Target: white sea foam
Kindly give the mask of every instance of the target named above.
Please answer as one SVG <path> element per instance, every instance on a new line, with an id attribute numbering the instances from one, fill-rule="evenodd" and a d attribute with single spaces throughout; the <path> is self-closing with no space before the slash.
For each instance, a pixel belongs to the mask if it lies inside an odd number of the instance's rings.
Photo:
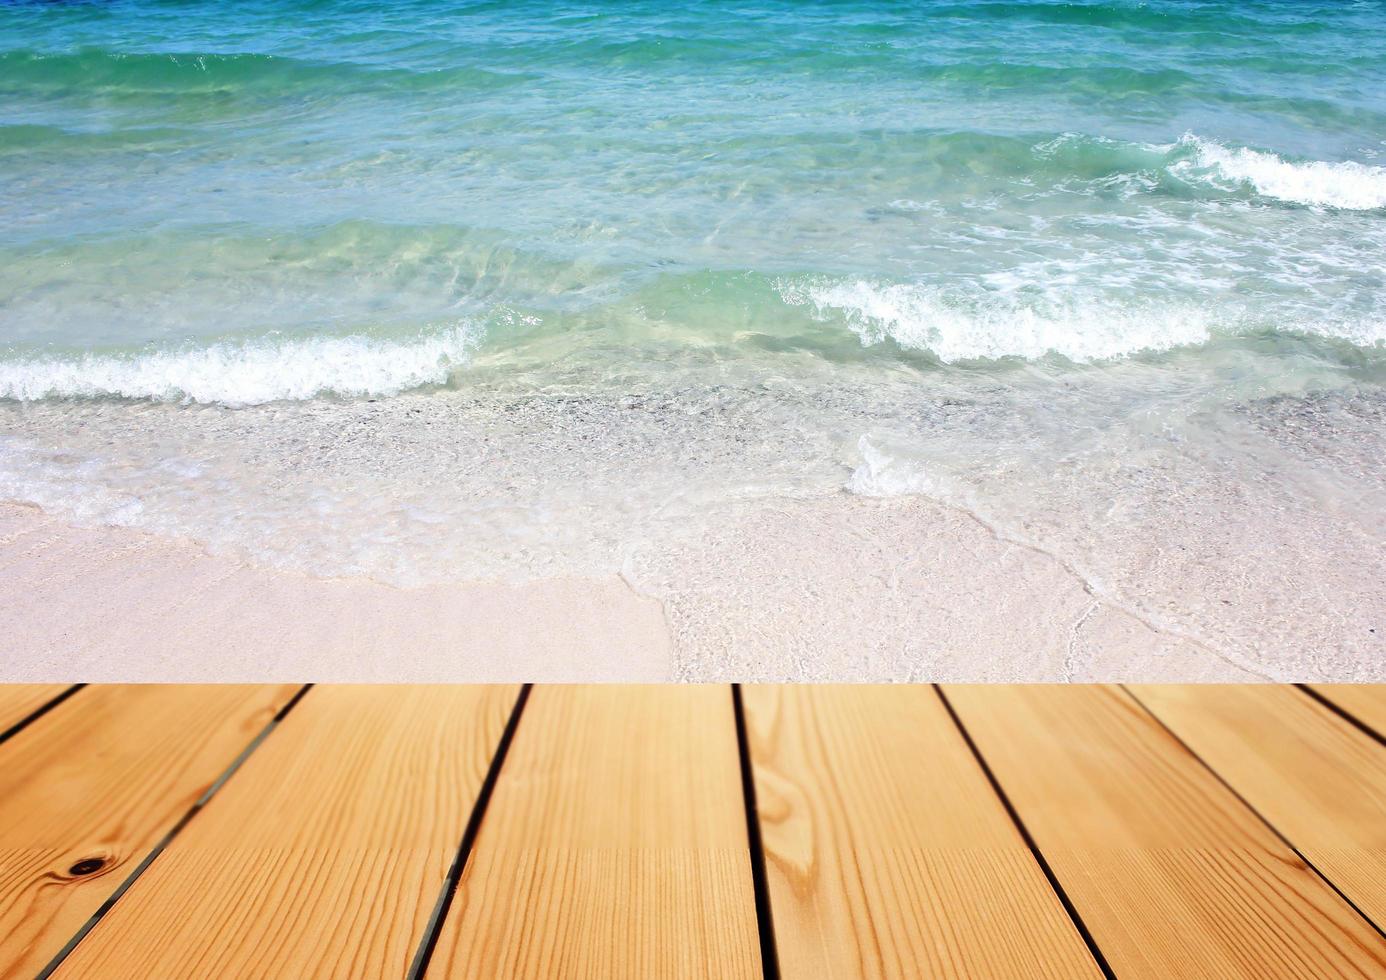
<path id="1" fill-rule="evenodd" d="M 875 445 L 868 436 L 862 435 L 858 441 L 857 448 L 862 462 L 855 467 L 846 487 L 852 494 L 871 497 L 890 497 L 903 495 L 926 494 L 934 489 L 934 485 L 922 466 L 889 454 Z"/>
<path id="2" fill-rule="evenodd" d="M 385 340 L 360 336 L 305 338 L 272 342 L 220 343 L 199 349 L 153 351 L 129 355 L 87 355 L 73 358 L 47 357 L 0 361 L 0 398 L 30 401 L 46 398 L 106 396 L 244 406 L 279 400 L 303 400 L 329 393 L 345 396 L 386 396 L 423 385 L 444 383 L 452 370 L 466 362 L 479 337 L 479 331 L 468 324 L 405 340 Z"/>
<path id="3" fill-rule="evenodd" d="M 1184 175 L 1195 169 L 1212 170 L 1220 180 L 1252 186 L 1258 194 L 1294 203 L 1354 210 L 1368 210 L 1386 207 L 1386 168 L 1351 161 L 1337 162 L 1318 161 L 1290 162 L 1275 154 L 1242 147 L 1233 148 L 1186 133 L 1175 147 L 1191 151 L 1193 156 L 1170 165 L 1171 172 Z"/>
<path id="4" fill-rule="evenodd" d="M 885 284 L 862 280 L 780 284 L 781 297 L 793 305 L 811 305 L 820 317 L 841 316 L 867 347 L 891 340 L 903 347 L 929 351 L 944 362 L 1020 357 L 1031 361 L 1055 353 L 1077 362 L 1108 360 L 1140 352 L 1203 343 L 1209 339 L 1213 320 L 1207 311 L 1190 305 L 1150 308 L 1142 305 L 1124 306 L 1110 302 L 1049 299 L 1039 302 L 1023 301 L 1007 291 L 959 297 L 935 286 L 916 284 Z"/>

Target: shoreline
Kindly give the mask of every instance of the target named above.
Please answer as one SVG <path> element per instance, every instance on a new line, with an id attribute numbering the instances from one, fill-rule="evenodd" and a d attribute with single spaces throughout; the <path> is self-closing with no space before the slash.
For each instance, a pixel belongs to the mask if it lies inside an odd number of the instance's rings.
<path id="1" fill-rule="evenodd" d="M 245 409 L 75 401 L 0 405 L 0 493 L 87 528 L 67 549 L 93 567 L 137 541 L 191 541 L 218 561 L 183 560 L 202 580 L 228 578 L 245 604 L 346 608 L 361 632 L 436 650 L 395 669 L 379 639 L 343 638 L 330 614 L 321 639 L 299 633 L 299 674 L 325 679 L 467 676 L 465 659 L 412 622 L 446 620 L 455 636 L 479 635 L 486 678 L 536 681 L 638 676 L 689 681 L 1385 681 L 1380 513 L 1386 502 L 1382 446 L 1386 393 L 1374 383 L 1291 396 L 1181 407 L 1131 363 L 1088 378 L 1088 391 L 1038 378 L 1027 395 L 964 383 L 921 389 L 913 377 L 854 387 L 841 378 L 788 389 L 699 381 L 662 394 L 653 376 L 634 396 L 598 383 L 560 393 L 520 383 L 368 401 L 286 403 Z M 52 598 L 16 631 L 40 648 L 71 621 L 117 626 L 177 600 L 179 564 L 157 547 L 106 622 L 82 609 L 83 589 L 16 582 L 17 596 L 42 586 Z M 245 626 L 239 609 L 221 609 L 221 631 L 278 643 L 279 632 Z M 205 617 L 228 602 L 218 585 L 178 613 Z M 581 627 L 593 636 L 573 639 L 562 631 L 591 591 Z M 133 527 L 169 538 L 135 539 L 106 526 Z M 144 670 L 139 640 L 121 658 Z"/>
<path id="2" fill-rule="evenodd" d="M 0 605 L 0 622 L 10 650 L 0 681 L 245 682 L 324 680 L 343 682 L 493 682 L 540 679 L 556 682 L 663 681 L 671 678 L 671 646 L 658 602 L 637 596 L 619 579 L 556 578 L 522 585 L 475 583 L 399 588 L 365 579 L 321 579 L 294 572 L 254 566 L 208 553 L 194 543 L 127 528 L 75 528 L 31 505 L 0 502 L 0 590 L 11 599 Z"/>
<path id="3" fill-rule="evenodd" d="M 1090 590 L 1073 571 L 1040 550 L 1002 539 L 967 513 L 921 499 L 877 501 L 847 497 L 778 502 L 731 515 L 718 531 L 636 556 L 620 575 L 398 587 L 364 579 L 320 578 L 210 554 L 193 542 L 133 529 L 74 527 L 32 505 L 0 502 L 0 590 L 13 599 L 0 605 L 0 622 L 10 650 L 0 681 L 109 681 L 538 682 L 776 681 L 976 681 L 1267 680 L 1285 672 L 1276 664 L 1240 666 L 1197 640 L 1162 631 Z"/>

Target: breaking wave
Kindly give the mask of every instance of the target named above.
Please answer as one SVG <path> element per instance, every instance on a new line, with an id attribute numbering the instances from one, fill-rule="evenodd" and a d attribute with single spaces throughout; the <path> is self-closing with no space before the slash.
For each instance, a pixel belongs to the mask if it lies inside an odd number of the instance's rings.
<path id="1" fill-rule="evenodd" d="M 71 357 L 37 357 L 0 361 L 0 398 L 28 401 L 57 397 L 116 397 L 216 404 L 237 407 L 282 400 L 304 400 L 327 394 L 352 397 L 392 395 L 411 388 L 444 383 L 452 371 L 466 363 L 479 338 L 480 331 L 468 324 L 405 340 L 385 340 L 365 336 L 319 337 L 272 342 L 218 343 L 202 349 L 158 350 L 127 356 L 112 354 Z"/>
<path id="2" fill-rule="evenodd" d="M 1087 303 L 1071 301 L 1026 302 L 1003 293 L 964 297 L 938 286 L 904 283 L 888 284 L 862 280 L 781 285 L 781 296 L 792 305 L 810 305 L 820 318 L 841 317 L 867 347 L 890 340 L 904 348 L 928 351 L 944 363 L 1011 358 L 1036 360 L 1055 353 L 1079 364 L 1209 341 L 1214 324 L 1208 311 L 1192 306 L 1157 309 L 1092 300 Z"/>
<path id="3" fill-rule="evenodd" d="M 1258 325 L 1247 313 L 1206 304 L 1123 301 L 1097 296 L 1052 295 L 1036 296 L 1008 292 L 964 291 L 927 284 L 853 280 L 781 281 L 778 289 L 783 300 L 791 305 L 808 307 L 818 319 L 843 321 L 867 348 L 890 341 L 905 349 L 926 351 L 944 363 L 1014 359 L 1036 361 L 1055 354 L 1076 363 L 1089 363 L 1206 344 L 1219 335 L 1234 336 L 1254 333 Z M 1376 348 L 1386 342 L 1386 321 L 1325 320 L 1278 327 L 1287 332 L 1349 342 L 1359 347 Z"/>
<path id="4" fill-rule="evenodd" d="M 1186 133 L 1175 147 L 1192 154 L 1187 158 L 1170 164 L 1170 171 L 1183 177 L 1196 169 L 1213 170 L 1213 178 L 1226 182 L 1249 186 L 1259 195 L 1293 203 L 1350 210 L 1371 210 L 1386 207 L 1386 167 L 1372 166 L 1352 161 L 1335 162 L 1319 161 L 1291 162 L 1273 153 L 1242 147 L 1231 147 Z"/>

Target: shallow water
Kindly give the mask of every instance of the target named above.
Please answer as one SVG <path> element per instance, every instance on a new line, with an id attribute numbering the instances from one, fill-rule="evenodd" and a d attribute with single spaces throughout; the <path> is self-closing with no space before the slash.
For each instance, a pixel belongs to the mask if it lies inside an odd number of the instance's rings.
<path id="1" fill-rule="evenodd" d="M 134 3 L 0 6 L 0 492 L 78 519 L 186 534 L 217 548 L 322 574 L 365 574 L 397 583 L 618 570 L 726 520 L 726 508 L 790 499 L 921 494 L 969 511 L 1001 535 L 1055 553 L 1095 591 L 1230 650 L 1294 642 L 1295 628 L 1203 605 L 1213 584 L 1240 581 L 1238 594 L 1339 624 L 1323 643 L 1366 643 L 1382 613 L 1383 384 L 1386 380 L 1386 70 L 1386 8 L 1374 3 L 922 3 L 608 5 L 263 3 L 229 6 Z M 1329 565 L 1337 593 L 1313 608 L 1294 606 Z"/>

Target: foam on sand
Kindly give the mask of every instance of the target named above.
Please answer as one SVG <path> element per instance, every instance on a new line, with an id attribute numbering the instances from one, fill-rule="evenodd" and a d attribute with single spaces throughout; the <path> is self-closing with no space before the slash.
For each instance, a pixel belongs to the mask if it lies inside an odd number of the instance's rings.
<path id="1" fill-rule="evenodd" d="M 916 494 L 928 494 L 935 490 L 934 483 L 925 472 L 922 466 L 889 454 L 874 444 L 869 436 L 863 435 L 858 440 L 857 449 L 862 461 L 855 467 L 847 484 L 847 489 L 853 494 L 869 497 L 886 497 Z"/>

